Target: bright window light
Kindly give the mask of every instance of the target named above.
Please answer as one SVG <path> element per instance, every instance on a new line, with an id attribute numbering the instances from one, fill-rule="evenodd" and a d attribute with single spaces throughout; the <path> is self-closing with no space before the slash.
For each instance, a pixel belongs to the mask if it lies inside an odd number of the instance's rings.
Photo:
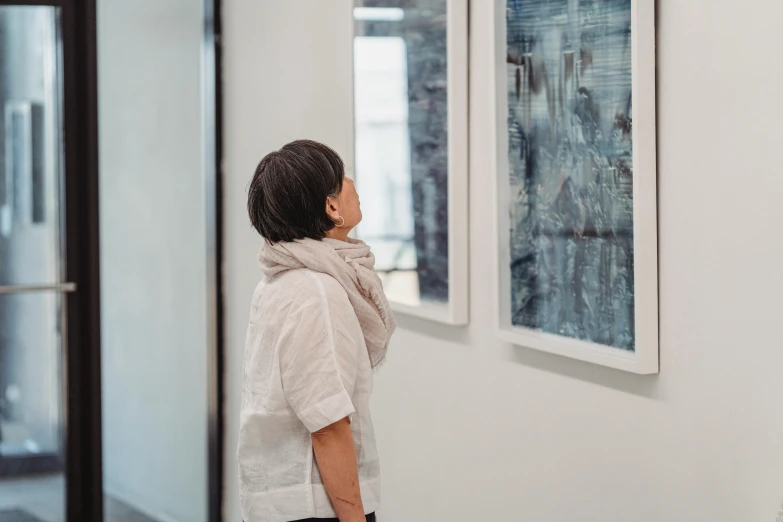
<path id="1" fill-rule="evenodd" d="M 400 8 L 382 8 L 356 7 L 353 12 L 355 21 L 390 21 L 394 22 L 404 20 L 404 10 Z"/>

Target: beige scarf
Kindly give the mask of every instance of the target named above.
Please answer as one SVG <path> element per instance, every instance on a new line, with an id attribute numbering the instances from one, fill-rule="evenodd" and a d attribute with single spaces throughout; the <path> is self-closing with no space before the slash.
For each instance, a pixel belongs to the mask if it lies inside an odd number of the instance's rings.
<path id="1" fill-rule="evenodd" d="M 383 290 L 381 281 L 374 270 L 375 259 L 368 245 L 361 241 L 349 238 L 346 242 L 327 238 L 320 241 L 308 239 L 277 243 L 273 245 L 266 244 L 259 255 L 259 262 L 265 275 L 270 277 L 286 270 L 304 268 L 329 275 L 339 282 L 346 292 L 360 323 L 372 366 L 376 368 L 384 361 L 389 341 L 396 326 L 395 319 Z"/>

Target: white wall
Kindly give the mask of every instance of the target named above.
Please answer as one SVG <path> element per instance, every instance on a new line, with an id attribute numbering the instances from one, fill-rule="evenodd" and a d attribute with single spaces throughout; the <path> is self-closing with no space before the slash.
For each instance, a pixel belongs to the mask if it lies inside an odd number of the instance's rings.
<path id="1" fill-rule="evenodd" d="M 162 521 L 196 522 L 207 519 L 207 394 L 206 257 L 201 98 L 201 42 L 203 27 L 202 2 L 195 0 L 99 0 L 98 7 L 102 310 L 104 487 L 107 493 Z"/>
<path id="2" fill-rule="evenodd" d="M 658 0 L 658 26 L 660 323 L 661 375 L 645 378 L 510 346 L 496 340 L 492 283 L 494 190 L 488 170 L 494 153 L 492 92 L 488 80 L 494 73 L 491 1 L 471 1 L 471 324 L 465 328 L 450 328 L 402 317 L 387 364 L 377 378 L 374 412 L 384 478 L 383 520 L 389 522 L 506 520 L 558 522 L 772 521 L 783 494 L 783 342 L 779 336 L 783 279 L 778 260 L 783 254 L 783 184 L 778 119 L 783 112 L 781 60 L 783 5 L 779 0 L 758 0 L 752 9 L 738 9 L 736 0 Z M 226 520 L 238 520 L 235 451 L 241 353 L 250 295 L 259 276 L 253 262 L 259 242 L 247 225 L 244 189 L 260 156 L 292 137 L 309 136 L 347 150 L 345 129 L 332 123 L 349 117 L 350 57 L 341 56 L 350 22 L 338 18 L 345 1 L 285 0 L 258 2 L 226 0 L 226 251 L 227 413 Z M 283 70 L 289 56 L 299 54 L 294 64 Z"/>

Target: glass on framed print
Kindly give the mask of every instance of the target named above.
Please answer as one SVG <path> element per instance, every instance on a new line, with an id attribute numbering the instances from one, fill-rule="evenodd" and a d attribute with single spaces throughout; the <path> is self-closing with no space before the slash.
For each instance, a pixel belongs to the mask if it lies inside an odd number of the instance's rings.
<path id="1" fill-rule="evenodd" d="M 650 0 L 506 0 L 504 21 L 505 38 L 497 42 L 504 66 L 498 75 L 499 95 L 505 107 L 499 115 L 503 145 L 501 164 L 509 167 L 499 179 L 501 242 L 501 312 L 505 336 L 518 344 L 639 373 L 653 373 L 658 371 L 654 69 L 654 2 Z"/>
<path id="2" fill-rule="evenodd" d="M 465 324 L 467 320 L 467 6 L 466 0 L 357 0 L 355 4 L 354 73 L 354 116 L 356 181 L 365 210 L 358 234 L 372 246 L 376 259 L 376 268 L 384 283 L 384 288 L 395 311 L 453 324 Z"/>

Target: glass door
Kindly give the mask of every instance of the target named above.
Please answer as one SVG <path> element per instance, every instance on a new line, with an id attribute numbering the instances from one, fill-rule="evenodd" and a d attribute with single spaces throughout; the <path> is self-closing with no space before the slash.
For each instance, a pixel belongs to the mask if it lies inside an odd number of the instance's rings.
<path id="1" fill-rule="evenodd" d="M 219 157 L 218 0 L 113 2 L 90 0 L 0 0 L 0 522 L 201 521 L 221 519 L 221 434 L 219 300 L 219 213 L 217 189 Z M 150 17 L 176 21 L 160 27 L 149 24 Z"/>
<path id="2" fill-rule="evenodd" d="M 26 520 L 30 517 L 46 521 L 64 520 L 64 382 L 63 378 L 65 294 L 75 290 L 75 285 L 64 278 L 62 247 L 62 225 L 61 206 L 63 185 L 62 114 L 63 83 L 60 8 L 53 6 L 0 6 L 0 520 Z"/>
<path id="3" fill-rule="evenodd" d="M 100 362 L 97 227 L 97 152 L 95 74 L 94 0 L 30 0 L 0 1 L 0 522 L 25 522 L 100 521 L 100 374 L 95 371 Z"/>

